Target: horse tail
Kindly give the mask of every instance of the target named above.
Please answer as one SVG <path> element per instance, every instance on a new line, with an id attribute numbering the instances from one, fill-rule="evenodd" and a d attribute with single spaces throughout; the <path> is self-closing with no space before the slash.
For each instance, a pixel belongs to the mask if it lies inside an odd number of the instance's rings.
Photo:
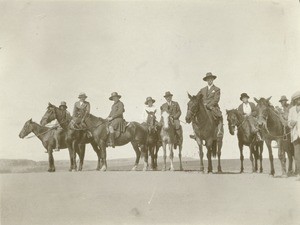
<path id="1" fill-rule="evenodd" d="M 217 140 L 214 140 L 212 144 L 212 154 L 213 158 L 216 158 L 217 154 Z"/>

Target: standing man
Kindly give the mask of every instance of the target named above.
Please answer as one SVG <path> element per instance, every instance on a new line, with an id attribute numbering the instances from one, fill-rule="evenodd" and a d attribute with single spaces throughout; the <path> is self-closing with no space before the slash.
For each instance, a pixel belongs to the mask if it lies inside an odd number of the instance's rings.
<path id="1" fill-rule="evenodd" d="M 163 104 L 160 109 L 161 109 L 161 114 L 163 111 L 167 111 L 170 115 L 173 120 L 175 126 L 176 132 L 176 134 L 179 140 L 179 144 L 183 138 L 182 135 L 182 127 L 181 127 L 179 119 L 181 115 L 181 110 L 179 105 L 178 102 L 172 101 L 172 96 L 173 96 L 169 91 L 167 92 L 166 92 L 164 96 L 166 100 L 166 103 Z"/>
<path id="2" fill-rule="evenodd" d="M 201 94 L 203 97 L 203 102 L 207 110 L 210 110 L 218 124 L 218 129 L 217 134 L 218 138 L 223 136 L 223 121 L 222 112 L 221 112 L 218 104 L 220 99 L 220 88 L 216 87 L 213 83 L 213 81 L 218 77 L 209 72 L 208 72 L 204 78 L 202 79 L 207 82 L 207 86 L 201 89 L 198 94 L 199 95 Z"/>
<path id="3" fill-rule="evenodd" d="M 109 129 L 111 146 L 114 148 L 115 148 L 115 131 L 124 132 L 125 128 L 124 118 L 123 117 L 123 113 L 125 112 L 124 105 L 120 100 L 121 96 L 117 92 L 113 92 L 109 98 L 109 100 L 114 101 L 114 103 L 111 108 L 111 111 L 107 119 L 109 121 L 108 126 Z"/>
<path id="4" fill-rule="evenodd" d="M 279 101 L 281 104 L 281 108 L 279 108 L 279 111 L 282 116 L 284 120 L 288 120 L 288 116 L 290 107 L 290 104 L 288 104 L 288 100 L 286 96 L 285 95 L 281 96 L 281 97 Z"/>
<path id="5" fill-rule="evenodd" d="M 90 112 L 90 103 L 86 101 L 87 96 L 86 95 L 85 93 L 80 93 L 78 97 L 79 99 L 79 101 L 75 103 L 74 107 L 73 112 L 72 118 L 75 124 L 75 127 L 79 127 L 77 128 L 82 129 L 86 128 L 86 123 L 85 125 L 84 121 L 86 117 Z"/>

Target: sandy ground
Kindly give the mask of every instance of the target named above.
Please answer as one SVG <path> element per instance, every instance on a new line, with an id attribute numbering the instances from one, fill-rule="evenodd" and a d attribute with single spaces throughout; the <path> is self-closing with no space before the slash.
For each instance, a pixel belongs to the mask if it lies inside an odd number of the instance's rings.
<path id="1" fill-rule="evenodd" d="M 295 177 L 285 178 L 274 178 L 264 174 L 249 173 L 239 174 L 234 173 L 220 174 L 202 174 L 198 172 L 149 172 L 109 171 L 104 173 L 95 171 L 77 172 L 5 174 L 0 175 L 1 179 L 1 225 L 20 225 L 24 224 L 33 225 L 51 224 L 55 225 L 100 224 L 263 224 L 276 224 L 280 225 L 299 224 L 300 218 L 300 179 Z"/>

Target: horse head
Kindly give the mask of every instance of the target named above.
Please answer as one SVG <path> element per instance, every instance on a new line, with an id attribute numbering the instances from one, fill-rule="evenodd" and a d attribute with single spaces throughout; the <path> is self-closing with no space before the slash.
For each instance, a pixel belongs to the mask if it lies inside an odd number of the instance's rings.
<path id="1" fill-rule="evenodd" d="M 260 98 L 259 100 L 255 98 L 253 99 L 256 101 L 257 105 L 256 107 L 257 111 L 257 120 L 258 124 L 260 127 L 264 126 L 266 127 L 268 117 L 269 113 L 269 109 L 271 106 L 270 101 L 271 97 L 270 97 L 266 99 L 264 98 Z"/>
<path id="2" fill-rule="evenodd" d="M 50 103 L 48 103 L 47 109 L 40 122 L 40 125 L 44 126 L 52 121 L 56 119 L 56 111 L 54 110 L 59 109 L 56 106 Z"/>
<path id="3" fill-rule="evenodd" d="M 147 114 L 148 114 L 146 123 L 148 124 L 148 129 L 149 133 L 154 132 L 158 131 L 157 130 L 156 125 L 156 115 L 155 117 L 156 110 L 152 112 L 150 112 L 146 110 Z"/>
<path id="4" fill-rule="evenodd" d="M 203 96 L 201 94 L 196 96 L 193 96 L 188 93 L 189 101 L 187 104 L 187 111 L 186 118 L 185 118 L 187 123 L 191 123 L 192 119 L 195 117 L 199 110 L 199 103 L 202 102 L 202 98 Z"/>
<path id="5" fill-rule="evenodd" d="M 167 128 L 165 129 L 169 128 L 172 123 L 171 118 L 169 112 L 165 111 L 163 111 L 161 115 L 162 121 L 161 119 L 163 128 Z"/>
<path id="6" fill-rule="evenodd" d="M 24 138 L 33 131 L 32 122 L 33 124 L 32 119 L 31 119 L 27 121 L 26 122 L 23 127 L 19 134 L 19 137 L 23 139 Z"/>
<path id="7" fill-rule="evenodd" d="M 233 110 L 226 110 L 227 115 L 228 127 L 229 131 L 231 135 L 234 135 L 235 131 L 235 127 L 238 126 L 239 121 L 238 116 L 238 111 L 235 109 L 231 109 Z"/>

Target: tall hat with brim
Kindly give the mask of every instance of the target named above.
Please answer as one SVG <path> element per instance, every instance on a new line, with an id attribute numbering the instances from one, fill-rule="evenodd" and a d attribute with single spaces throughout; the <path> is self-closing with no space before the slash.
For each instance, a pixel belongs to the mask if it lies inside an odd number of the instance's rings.
<path id="1" fill-rule="evenodd" d="M 288 101 L 287 97 L 284 95 L 282 96 L 281 97 L 279 101 L 280 102 L 284 101 Z"/>
<path id="2" fill-rule="evenodd" d="M 86 94 L 82 92 L 82 93 L 79 94 L 78 98 L 87 98 Z"/>
<path id="3" fill-rule="evenodd" d="M 208 72 L 207 74 L 206 72 L 206 76 L 202 79 L 205 81 L 206 81 L 210 78 L 214 79 L 213 80 L 217 78 L 218 77 L 214 75 L 210 72 Z"/>
<path id="4" fill-rule="evenodd" d="M 66 108 L 67 108 L 67 105 L 65 101 L 63 101 L 61 102 L 59 107 L 63 107 L 62 106 Z"/>
<path id="5" fill-rule="evenodd" d="M 170 91 L 167 91 L 164 96 L 165 98 L 168 97 L 173 96 L 173 93 L 172 95 Z"/>
<path id="6" fill-rule="evenodd" d="M 300 91 L 297 91 L 297 92 L 293 94 L 291 100 L 292 98 L 292 102 L 293 101 L 297 99 L 300 98 Z"/>
<path id="7" fill-rule="evenodd" d="M 153 104 L 155 101 L 152 97 L 147 97 L 145 103 L 147 105 L 149 101 L 152 101 Z"/>
<path id="8" fill-rule="evenodd" d="M 113 92 L 111 95 L 111 97 L 109 97 L 109 100 L 113 100 L 113 97 L 116 97 L 121 98 L 121 94 L 120 96 L 117 92 Z"/>
<path id="9" fill-rule="evenodd" d="M 240 97 L 240 101 L 241 100 L 244 98 L 249 98 L 247 99 L 251 98 L 246 94 L 248 93 L 242 93 Z"/>

